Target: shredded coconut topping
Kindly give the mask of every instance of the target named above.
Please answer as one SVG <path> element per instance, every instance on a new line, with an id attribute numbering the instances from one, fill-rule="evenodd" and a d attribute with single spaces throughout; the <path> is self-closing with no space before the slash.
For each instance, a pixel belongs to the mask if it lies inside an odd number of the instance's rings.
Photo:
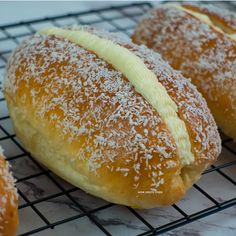
<path id="1" fill-rule="evenodd" d="M 39 119 L 46 120 L 55 126 L 62 138 L 69 143 L 79 142 L 81 148 L 77 154 L 68 161 L 76 165 L 77 161 L 86 161 L 90 170 L 98 174 L 100 169 L 105 167 L 111 172 L 117 172 L 124 176 L 132 176 L 134 189 L 141 188 L 143 182 L 147 182 L 143 185 L 155 192 L 169 179 L 169 175 L 163 175 L 168 171 L 176 174 L 180 165 L 174 141 L 158 113 L 141 95 L 137 93 L 127 79 L 106 62 L 78 45 L 58 37 L 37 34 L 24 42 L 13 54 L 9 60 L 5 82 L 5 90 L 9 93 L 19 93 L 19 86 L 21 86 L 21 93 L 20 102 L 26 106 L 29 102 L 34 109 L 34 113 Z M 168 64 L 164 62 L 158 54 L 152 52 L 145 47 L 138 47 L 128 41 L 122 40 L 107 33 L 88 28 L 87 30 L 105 38 L 111 39 L 116 43 L 126 47 L 140 57 L 151 70 L 156 73 L 159 80 L 166 88 L 171 97 L 175 100 L 182 114 L 184 120 L 188 122 L 198 122 L 202 130 L 201 133 L 188 123 L 189 130 L 193 129 L 193 136 L 198 135 L 203 145 L 196 151 L 203 159 L 211 159 L 215 158 L 209 146 L 218 144 L 218 138 L 214 123 L 204 102 L 193 86 L 178 73 L 172 70 Z M 151 186 L 146 186 L 149 180 Z M 176 76 L 180 79 L 175 80 Z"/>
<path id="2" fill-rule="evenodd" d="M 235 94 L 236 84 L 236 80 L 231 79 L 235 77 L 236 71 L 232 58 L 236 56 L 234 52 L 227 50 L 226 44 L 234 44 L 234 42 L 229 42 L 228 38 L 221 34 L 221 37 L 218 37 L 219 32 L 212 30 L 210 26 L 189 15 L 189 14 L 176 8 L 163 6 L 149 12 L 141 21 L 136 30 L 134 37 L 135 42 L 148 44 L 146 45 L 152 48 L 156 51 L 161 53 L 164 58 L 167 58 L 172 66 L 181 70 L 186 75 L 190 75 L 196 80 L 195 83 L 200 84 L 201 91 L 216 103 L 217 103 L 222 95 L 216 94 L 211 94 L 212 88 L 216 88 L 220 91 L 228 91 L 230 93 Z M 205 102 L 198 93 L 194 92 L 193 96 L 194 87 L 181 78 L 174 80 L 176 96 L 172 98 L 178 100 L 176 102 L 182 110 L 184 119 L 187 121 L 193 132 L 193 139 L 196 144 L 195 148 L 197 153 L 204 158 L 211 158 L 220 152 L 220 141 L 216 130 L 216 126 L 214 121 L 208 110 Z M 236 110 L 236 104 L 232 95 L 231 105 Z M 206 73 L 206 69 L 211 72 L 214 79 Z M 213 44 L 217 47 L 208 47 Z M 209 156 L 206 157 L 207 150 Z M 180 78 L 179 74 L 176 78 Z M 218 68 L 224 68 L 221 70 Z M 222 88 L 224 85 L 224 90 Z"/>
<path id="3" fill-rule="evenodd" d="M 184 3 L 183 6 L 187 8 L 192 8 L 197 10 L 198 11 L 207 15 L 211 18 L 213 18 L 219 22 L 215 22 L 230 28 L 228 33 L 232 33 L 236 31 L 236 20 L 235 13 L 230 11 L 226 9 L 223 9 L 219 7 L 209 4 L 205 4 L 203 5 L 195 3 Z"/>
<path id="4" fill-rule="evenodd" d="M 6 223 L 4 217 L 4 216 L 6 213 L 7 209 L 9 206 L 10 205 L 14 207 L 16 207 L 17 191 L 15 187 L 15 181 L 13 177 L 11 172 L 9 170 L 10 166 L 7 161 L 6 163 L 3 156 L 3 150 L 0 146 L 0 185 L 2 189 L 1 192 L 2 195 L 0 195 L 0 224 L 1 225 Z M 2 231 L 1 226 L 0 227 L 0 235 L 1 233 L 1 229 Z"/>
<path id="5" fill-rule="evenodd" d="M 199 86 L 204 94 L 206 94 L 208 98 L 217 104 L 223 93 L 227 93 L 227 97 L 231 98 L 229 106 L 236 111 L 235 90 L 236 92 L 236 69 L 235 65 L 236 61 L 236 50 L 228 50 L 229 48 L 236 49 L 236 42 L 233 40 L 229 40 L 228 37 L 214 30 L 208 25 L 185 12 L 173 7 L 173 8 L 160 7 L 148 14 L 138 28 L 140 35 L 136 34 L 136 40 L 140 42 L 145 42 L 142 40 L 152 37 L 153 39 L 149 41 L 149 45 L 155 50 L 161 52 L 163 57 L 168 59 L 169 63 L 175 68 L 179 69 L 186 75 L 191 75 Z M 162 32 L 155 37 L 153 37 L 152 32 Z M 211 93 L 215 90 L 220 91 L 219 93 Z M 167 56 L 172 50 L 173 54 Z M 154 21 L 150 25 L 150 20 Z M 227 107 L 222 107 L 222 109 L 227 109 Z M 178 46 L 176 46 L 176 42 L 178 42 Z M 186 57 L 186 60 L 181 59 Z"/>

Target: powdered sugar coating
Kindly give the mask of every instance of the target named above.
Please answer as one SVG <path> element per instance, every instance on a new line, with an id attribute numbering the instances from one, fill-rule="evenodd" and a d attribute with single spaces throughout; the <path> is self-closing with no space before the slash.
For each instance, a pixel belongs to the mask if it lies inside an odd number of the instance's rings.
<path id="1" fill-rule="evenodd" d="M 8 66 L 5 88 L 6 92 L 11 93 L 15 92 L 19 94 L 19 86 L 21 86 L 20 102 L 26 106 L 29 102 L 34 109 L 34 113 L 38 115 L 40 119 L 47 120 L 56 127 L 63 139 L 72 144 L 79 142 L 80 148 L 78 153 L 68 161 L 75 165 L 82 161 L 87 162 L 89 170 L 96 174 L 102 174 L 100 170 L 104 168 L 111 172 L 118 172 L 125 177 L 131 177 L 133 184 L 133 188 L 141 190 L 145 187 L 146 191 L 161 192 L 161 186 L 178 172 L 181 167 L 173 139 L 159 115 L 141 95 L 137 93 L 127 79 L 106 62 L 94 54 L 67 40 L 52 36 L 46 36 L 37 34 L 23 43 L 10 59 Z M 158 78 L 164 85 L 166 80 L 173 84 L 174 76 L 178 76 L 186 82 L 176 83 L 176 87 L 190 84 L 185 80 L 156 54 L 144 47 L 135 46 L 128 41 L 121 40 L 106 33 L 89 28 L 86 29 L 103 37 L 111 39 L 115 42 L 128 48 L 138 56 L 156 73 Z M 213 161 L 217 153 L 212 154 L 209 150 L 208 139 L 205 139 L 205 153 L 204 158 Z M 215 145 L 219 141 L 215 127 L 210 118 L 206 117 L 215 136 Z M 193 105 L 188 107 L 190 112 L 186 112 L 186 117 L 191 117 L 195 112 L 200 114 Z M 206 137 L 211 133 L 205 135 L 205 126 L 202 131 L 198 130 L 199 138 Z M 174 91 L 174 87 L 168 87 L 169 92 Z M 195 96 L 195 88 L 191 87 L 194 92 L 193 97 Z M 203 110 L 207 115 L 209 110 Z M 201 99 L 196 95 L 196 100 Z M 200 104 L 205 108 L 205 103 Z M 146 186 L 141 186 L 144 181 Z"/>

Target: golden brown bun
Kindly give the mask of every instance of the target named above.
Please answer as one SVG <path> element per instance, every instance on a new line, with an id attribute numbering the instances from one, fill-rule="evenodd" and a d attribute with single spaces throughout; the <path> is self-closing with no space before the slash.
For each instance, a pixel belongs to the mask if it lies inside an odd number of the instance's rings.
<path id="1" fill-rule="evenodd" d="M 16 231 L 18 226 L 18 207 L 17 209 L 18 204 L 17 203 L 18 199 L 13 177 L 9 171 L 9 167 L 3 156 L 1 150 L 1 146 L 0 148 L 0 235 L 3 236 L 12 236 L 16 235 Z"/>
<path id="2" fill-rule="evenodd" d="M 206 15 L 210 18 L 214 25 L 222 29 L 225 33 L 232 34 L 236 33 L 236 18 L 234 13 L 212 5 L 201 5 L 190 3 L 183 3 L 182 6 L 187 9 L 200 13 L 202 13 Z"/>
<path id="3" fill-rule="evenodd" d="M 97 57 L 93 52 L 85 50 L 78 45 L 60 37 L 37 34 L 22 43 L 18 49 L 11 56 L 7 67 L 4 91 L 11 117 L 18 137 L 35 158 L 66 180 L 92 194 L 113 202 L 139 208 L 149 208 L 172 204 L 182 198 L 186 191 L 200 176 L 201 172 L 216 160 L 221 148 L 219 135 L 214 121 L 208 109 L 205 101 L 195 87 L 179 73 L 175 71 L 155 53 L 145 47 L 140 47 L 128 41 L 122 40 L 111 34 L 90 28 L 83 29 L 107 39 L 111 39 L 115 42 L 127 48 L 143 60 L 147 66 L 156 74 L 157 78 L 165 87 L 171 97 L 178 106 L 178 115 L 185 122 L 190 137 L 195 160 L 191 165 L 183 166 L 180 161 L 173 138 L 157 111 L 137 92 L 124 76 L 105 61 Z"/>
<path id="4" fill-rule="evenodd" d="M 236 139 L 236 45 L 236 41 L 232 38 L 232 34 L 236 32 L 236 19 L 235 15 L 224 10 L 209 5 L 209 7 L 187 4 L 181 6 L 188 10 L 203 14 L 211 20 L 212 26 L 190 14 L 176 7 L 165 5 L 159 7 L 153 10 L 144 17 L 138 25 L 132 37 L 133 41 L 138 44 L 144 44 L 161 54 L 170 64 L 174 68 L 181 71 L 183 75 L 189 78 L 195 84 L 206 99 L 209 107 L 212 112 L 218 126 L 229 136 Z M 227 33 L 231 34 L 230 37 Z"/>

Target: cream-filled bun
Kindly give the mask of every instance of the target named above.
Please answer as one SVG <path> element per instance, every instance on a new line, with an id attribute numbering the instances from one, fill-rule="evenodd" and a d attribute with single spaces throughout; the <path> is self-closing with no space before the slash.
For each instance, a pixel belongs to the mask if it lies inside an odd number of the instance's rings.
<path id="1" fill-rule="evenodd" d="M 139 208 L 149 208 L 171 204 L 179 200 L 190 186 L 199 178 L 202 171 L 215 161 L 221 149 L 220 140 L 215 123 L 208 109 L 205 101 L 193 85 L 178 72 L 174 70 L 157 54 L 143 46 L 138 46 L 113 34 L 89 27 L 79 27 L 59 28 L 55 27 L 43 29 L 22 43 L 13 53 L 8 63 L 4 85 L 4 92 L 17 135 L 20 140 L 36 159 L 60 176 L 75 185 L 90 193 L 112 202 Z"/>
<path id="2" fill-rule="evenodd" d="M 15 187 L 15 181 L 12 176 L 12 174 L 9 170 L 9 165 L 7 161 L 5 161 L 5 160 L 1 146 L 0 147 L 0 235 L 3 236 L 14 236 L 16 235 L 16 231 L 18 227 L 18 198 L 17 191 Z"/>
<path id="3" fill-rule="evenodd" d="M 181 71 L 181 73 L 192 81 L 203 95 L 218 125 L 225 134 L 236 140 L 236 43 L 236 16 L 228 11 L 212 6 L 189 4 L 178 5 L 174 4 L 164 4 L 159 7 L 149 12 L 139 23 L 132 37 L 133 41 L 138 44 L 144 44 L 155 51 L 161 54 L 164 59 L 168 61 L 173 68 Z"/>

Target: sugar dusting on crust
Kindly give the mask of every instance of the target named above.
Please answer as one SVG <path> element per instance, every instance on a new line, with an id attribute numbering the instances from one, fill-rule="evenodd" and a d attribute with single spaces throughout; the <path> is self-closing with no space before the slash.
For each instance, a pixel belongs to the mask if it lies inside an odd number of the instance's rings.
<path id="1" fill-rule="evenodd" d="M 41 118 L 49 120 L 60 131 L 61 137 L 70 143 L 76 142 L 79 137 L 81 147 L 79 152 L 68 161 L 76 163 L 88 159 L 88 168 L 96 174 L 100 168 L 105 166 L 111 172 L 118 172 L 125 176 L 133 176 L 133 188 L 137 189 L 145 177 L 150 182 L 149 191 L 157 192 L 160 186 L 164 184 L 168 175 L 163 175 L 163 171 L 174 171 L 180 165 L 173 139 L 159 115 L 153 108 L 141 95 L 137 93 L 127 79 L 119 72 L 115 70 L 109 64 L 92 53 L 67 40 L 52 36 L 37 34 L 27 40 L 17 49 L 9 60 L 5 82 L 5 90 L 10 93 L 18 92 L 18 86 L 24 84 L 25 88 L 30 90 L 30 94 L 22 94 L 21 103 L 29 99 L 35 109 L 35 113 Z M 128 48 L 141 58 L 147 65 L 151 69 L 158 75 L 158 79 L 164 84 L 169 84 L 169 92 L 177 90 L 182 93 L 189 84 L 183 77 L 173 70 L 156 54 L 144 47 L 138 47 L 125 40 L 121 40 L 104 32 L 97 31 L 91 28 L 86 29 L 102 37 L 108 38 L 119 44 Z M 209 152 L 202 158 L 213 159 L 217 156 L 210 153 L 209 142 L 218 144 L 219 142 L 214 123 L 203 101 L 198 111 L 194 103 L 201 99 L 195 93 L 195 88 L 190 86 L 188 95 L 191 102 L 183 101 L 184 95 L 179 94 L 181 102 L 178 106 L 185 112 L 186 121 L 192 117 L 199 116 L 199 130 L 195 130 L 199 140 L 203 143 L 201 152 Z M 207 127 L 202 127 L 200 118 L 204 120 Z M 175 82 L 175 76 L 179 77 L 182 82 Z M 16 77 L 16 70 L 20 76 Z M 213 141 L 211 136 L 216 137 Z"/>
<path id="2" fill-rule="evenodd" d="M 5 158 L 3 156 L 3 150 L 0 145 L 0 184 L 1 182 L 0 186 L 4 187 L 3 188 L 1 191 L 4 195 L 0 195 L 0 236 L 3 229 L 2 226 L 3 225 L 7 223 L 5 219 L 4 218 L 5 213 L 6 215 L 7 207 L 9 207 L 9 203 L 12 207 L 16 207 L 17 191 L 15 187 L 15 180 L 12 175 L 12 174 L 9 169 L 10 167 L 10 165 L 6 162 L 1 159 Z"/>

